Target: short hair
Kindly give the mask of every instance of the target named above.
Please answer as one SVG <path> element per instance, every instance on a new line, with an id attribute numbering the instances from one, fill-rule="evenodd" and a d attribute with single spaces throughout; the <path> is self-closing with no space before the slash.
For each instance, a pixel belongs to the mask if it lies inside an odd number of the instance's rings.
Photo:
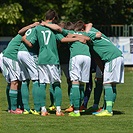
<path id="1" fill-rule="evenodd" d="M 58 21 L 59 17 L 58 19 L 58 15 L 55 10 L 51 9 L 47 11 L 45 15 L 45 19 L 48 20 L 53 20 Z"/>
<path id="2" fill-rule="evenodd" d="M 74 30 L 77 31 L 81 31 L 83 28 L 85 31 L 85 23 L 81 20 L 80 20 L 76 22 L 74 26 Z"/>
<path id="3" fill-rule="evenodd" d="M 62 28 L 64 28 L 65 24 L 65 22 L 61 21 L 63 22 L 58 23 L 58 25 Z"/>
<path id="4" fill-rule="evenodd" d="M 68 30 L 74 30 L 74 24 L 71 22 L 66 22 L 64 28 Z"/>

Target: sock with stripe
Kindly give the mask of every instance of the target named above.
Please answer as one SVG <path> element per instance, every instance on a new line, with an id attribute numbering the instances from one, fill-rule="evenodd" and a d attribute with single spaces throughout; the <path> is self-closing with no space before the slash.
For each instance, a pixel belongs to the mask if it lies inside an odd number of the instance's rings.
<path id="1" fill-rule="evenodd" d="M 29 82 L 27 81 L 23 81 L 21 85 L 21 90 L 22 100 L 24 108 L 25 109 L 28 111 L 30 110 L 29 101 Z"/>
<path id="2" fill-rule="evenodd" d="M 46 84 L 44 83 L 40 83 L 39 94 L 40 98 L 39 96 L 40 102 L 40 106 L 42 107 L 46 105 Z"/>
<path id="3" fill-rule="evenodd" d="M 9 93 L 11 105 L 11 110 L 16 110 L 17 106 L 17 99 L 18 91 L 16 90 L 10 89 Z"/>
<path id="4" fill-rule="evenodd" d="M 39 82 L 37 81 L 33 81 L 32 92 L 33 99 L 34 105 L 34 109 L 38 112 L 39 112 L 41 107 L 40 104 L 40 95 L 39 88 L 40 90 L 39 86 Z"/>
<path id="5" fill-rule="evenodd" d="M 62 100 L 62 91 L 60 87 L 60 83 L 59 82 L 55 82 L 53 85 L 53 87 L 55 94 L 55 104 L 56 108 L 57 106 L 61 106 Z"/>
<path id="6" fill-rule="evenodd" d="M 74 110 L 79 110 L 80 104 L 80 97 L 79 84 L 73 84 L 72 87 L 72 99 L 74 106 Z"/>
<path id="7" fill-rule="evenodd" d="M 54 100 L 55 102 L 54 98 L 55 100 L 54 96 L 55 98 L 54 94 L 55 96 L 52 84 L 50 84 L 49 93 L 50 91 L 50 96 L 51 106 L 54 105 Z"/>
<path id="8" fill-rule="evenodd" d="M 106 102 L 106 110 L 109 110 L 107 111 L 111 113 L 112 112 L 112 108 L 113 102 L 112 103 L 113 97 L 113 92 L 111 84 L 107 84 L 105 85 L 104 86 L 105 92 L 105 96 L 106 100 L 105 98 Z"/>

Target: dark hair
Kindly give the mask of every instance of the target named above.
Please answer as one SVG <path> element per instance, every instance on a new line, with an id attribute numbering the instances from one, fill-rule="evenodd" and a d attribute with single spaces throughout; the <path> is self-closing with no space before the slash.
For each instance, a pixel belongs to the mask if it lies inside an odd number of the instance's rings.
<path id="1" fill-rule="evenodd" d="M 58 15 L 55 10 L 51 9 L 47 11 L 45 15 L 45 19 L 48 20 L 52 20 L 56 22 L 57 20 L 58 22 L 59 17 L 58 19 Z"/>
<path id="2" fill-rule="evenodd" d="M 65 24 L 65 22 L 61 21 L 63 22 L 58 23 L 58 25 L 62 28 L 64 28 Z"/>
<path id="3" fill-rule="evenodd" d="M 74 30 L 74 24 L 71 22 L 66 22 L 64 28 L 68 30 Z"/>
<path id="4" fill-rule="evenodd" d="M 74 30 L 77 31 L 82 31 L 80 30 L 85 29 L 85 23 L 81 20 L 80 20 L 76 22 L 74 26 Z"/>

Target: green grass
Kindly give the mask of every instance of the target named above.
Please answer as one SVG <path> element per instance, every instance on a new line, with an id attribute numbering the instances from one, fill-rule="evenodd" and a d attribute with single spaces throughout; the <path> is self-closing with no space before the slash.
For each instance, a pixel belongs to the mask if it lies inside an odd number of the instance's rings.
<path id="1" fill-rule="evenodd" d="M 132 133 L 133 129 L 133 70 L 126 68 L 125 69 L 125 83 L 117 86 L 117 97 L 116 102 L 114 106 L 114 116 L 112 117 L 98 117 L 86 114 L 83 114 L 81 117 L 75 118 L 67 116 L 66 112 L 64 117 L 56 117 L 54 113 L 49 116 L 45 117 L 40 116 L 28 115 L 14 115 L 7 112 L 7 104 L 5 92 L 6 84 L 5 80 L 2 75 L 1 73 L 0 76 L 0 133 L 26 133 L 24 132 L 31 133 L 68 133 L 72 132 L 77 133 Z M 64 109 L 69 106 L 69 102 L 67 94 L 67 86 L 66 81 L 64 76 L 62 76 L 62 88 L 63 96 L 62 109 Z M 92 106 L 93 100 L 93 92 L 92 92 L 90 100 L 88 104 L 88 107 Z M 49 95 L 48 86 L 47 88 L 47 108 L 50 104 L 49 99 Z M 32 109 L 33 107 L 32 96 L 30 94 L 30 103 Z M 103 102 L 103 96 L 101 99 L 100 106 L 102 106 Z M 30 92 L 31 94 L 31 89 Z"/>

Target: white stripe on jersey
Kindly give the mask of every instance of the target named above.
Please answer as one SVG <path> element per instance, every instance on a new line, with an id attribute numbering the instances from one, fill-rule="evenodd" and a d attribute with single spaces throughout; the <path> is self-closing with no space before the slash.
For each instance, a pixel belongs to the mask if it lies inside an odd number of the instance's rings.
<path id="1" fill-rule="evenodd" d="M 111 42 L 111 41 L 103 37 L 100 37 L 103 39 L 109 42 Z"/>

